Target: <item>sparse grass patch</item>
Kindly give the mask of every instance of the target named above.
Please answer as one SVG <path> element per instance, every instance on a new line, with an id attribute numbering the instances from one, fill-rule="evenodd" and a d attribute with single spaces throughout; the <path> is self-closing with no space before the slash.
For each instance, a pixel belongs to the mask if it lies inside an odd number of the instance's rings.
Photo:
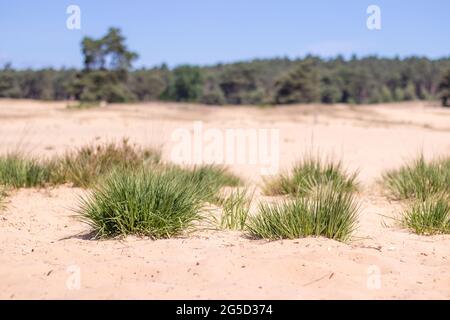
<path id="1" fill-rule="evenodd" d="M 67 153 L 62 157 L 54 159 L 53 164 L 55 168 L 55 173 L 52 178 L 54 183 L 61 183 L 70 182 L 77 187 L 90 187 L 101 177 L 115 169 L 128 169 L 139 168 L 159 164 L 161 156 L 159 151 L 149 148 L 141 148 L 131 144 L 125 139 L 120 143 L 112 143 L 101 145 L 88 145 Z"/>
<path id="2" fill-rule="evenodd" d="M 287 174 L 282 174 L 270 180 L 266 180 L 263 189 L 264 194 L 269 195 L 285 195 L 304 196 L 308 194 L 318 186 L 330 184 L 337 190 L 344 192 L 356 191 L 358 186 L 356 173 L 348 173 L 344 170 L 341 162 L 334 162 L 327 160 L 321 160 L 320 157 L 308 156 L 294 166 L 291 173 Z"/>
<path id="3" fill-rule="evenodd" d="M 250 218 L 247 229 L 251 237 L 271 240 L 286 239 L 292 239 L 313 236 L 322 236 L 341 241 L 345 241 L 349 240 L 357 225 L 358 206 L 353 194 L 342 190 L 336 189 L 333 184 L 318 186 L 309 197 L 297 197 L 292 200 L 286 200 L 282 203 L 269 204 L 265 203 L 261 203 L 259 207 L 259 214 Z"/>
<path id="4" fill-rule="evenodd" d="M 224 167 L 216 165 L 205 165 L 188 168 L 161 163 L 161 155 L 159 151 L 151 148 L 143 148 L 130 143 L 125 139 L 120 143 L 111 143 L 99 145 L 88 145 L 75 150 L 69 151 L 63 155 L 40 161 L 24 156 L 19 153 L 0 156 L 0 184 L 16 188 L 25 187 L 31 187 L 69 183 L 76 187 L 88 188 L 93 186 L 106 175 L 115 170 L 137 171 L 142 170 L 158 172 L 163 172 L 167 176 L 172 175 L 192 186 L 197 186 L 201 194 L 197 195 L 206 201 L 215 202 L 221 188 L 225 186 L 237 186 L 242 184 L 241 179 L 230 172 Z"/>
<path id="5" fill-rule="evenodd" d="M 384 184 L 394 197 L 398 199 L 416 199 L 425 200 L 429 197 L 441 193 L 450 194 L 450 157 L 445 158 L 429 162 L 426 162 L 422 154 L 415 160 L 405 165 L 399 169 L 389 171 L 383 175 L 383 180 Z"/>
<path id="6" fill-rule="evenodd" d="M 222 229 L 239 230 L 244 230 L 246 226 L 247 220 L 249 215 L 252 196 L 249 195 L 247 189 L 243 190 L 238 190 L 234 191 L 229 195 L 220 199 L 218 204 L 222 206 L 222 215 L 220 218 L 220 226 Z"/>
<path id="7" fill-rule="evenodd" d="M 50 182 L 52 171 L 52 167 L 45 161 L 39 161 L 33 158 L 28 158 L 18 152 L 14 154 L 8 154 L 0 157 L 0 185 L 17 188 L 26 187 L 33 187 L 42 186 Z"/>
<path id="8" fill-rule="evenodd" d="M 450 197 L 443 195 L 430 197 L 424 200 L 417 200 L 411 203 L 404 215 L 401 223 L 406 227 L 414 231 L 415 233 L 424 235 L 445 234 L 450 234 Z"/>
<path id="9" fill-rule="evenodd" d="M 200 219 L 200 212 L 203 206 L 201 197 L 203 190 L 201 185 L 186 184 L 184 179 L 167 172 L 149 172 L 144 171 L 132 172 L 124 170 L 120 170 L 115 172 L 103 181 L 100 185 L 96 186 L 87 198 L 82 199 L 78 211 L 84 221 L 91 225 L 99 237 L 109 237 L 132 234 L 148 236 L 154 239 L 167 238 L 178 235 L 191 228 L 194 221 Z"/>
<path id="10" fill-rule="evenodd" d="M 46 185 L 54 185 L 67 183 L 71 183 L 77 187 L 90 187 L 99 179 L 108 173 L 115 169 L 138 169 L 144 167 L 158 164 L 160 161 L 160 152 L 150 148 L 142 148 L 129 144 L 125 138 L 121 143 L 112 143 L 101 145 L 88 145 L 74 151 L 70 151 L 62 156 L 57 156 L 51 159 L 37 160 L 19 153 L 8 154 L 4 156 L 0 156 L 0 184 L 16 188 L 27 187 L 36 187 Z"/>
<path id="11" fill-rule="evenodd" d="M 74 103 L 67 104 L 66 108 L 69 110 L 82 110 L 95 108 L 100 107 L 101 104 L 98 102 L 84 102 L 78 101 Z"/>

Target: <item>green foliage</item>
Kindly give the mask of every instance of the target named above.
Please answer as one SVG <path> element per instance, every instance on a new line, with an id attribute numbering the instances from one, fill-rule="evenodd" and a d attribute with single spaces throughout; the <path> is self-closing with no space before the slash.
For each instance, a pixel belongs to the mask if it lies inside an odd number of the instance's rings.
<path id="1" fill-rule="evenodd" d="M 70 183 L 74 186 L 87 188 L 93 186 L 112 171 L 129 171 L 144 170 L 158 172 L 164 172 L 166 176 L 173 176 L 194 188 L 199 188 L 198 197 L 205 201 L 213 202 L 218 201 L 218 195 L 221 188 L 225 186 L 239 187 L 243 183 L 239 177 L 230 172 L 227 168 L 216 165 L 205 165 L 188 168 L 165 164 L 161 163 L 161 156 L 159 151 L 151 148 L 143 148 L 129 143 L 125 138 L 121 143 L 110 143 L 98 145 L 88 145 L 51 158 L 42 161 L 38 161 L 20 154 L 10 154 L 0 157 L 0 186 L 4 185 L 17 188 Z"/>
<path id="2" fill-rule="evenodd" d="M 418 234 L 429 235 L 443 233 L 450 233 L 450 158 L 448 157 L 426 162 L 422 154 L 417 159 L 406 164 L 399 169 L 386 172 L 383 176 L 383 181 L 385 186 L 396 199 L 409 199 L 410 202 L 402 217 L 401 222 L 404 226 L 412 230 Z"/>
<path id="3" fill-rule="evenodd" d="M 305 62 L 301 64 L 291 72 L 281 78 L 276 82 L 275 97 L 276 104 L 306 103 L 316 102 L 320 100 L 319 83 L 319 78 L 317 68 L 311 63 Z"/>
<path id="4" fill-rule="evenodd" d="M 181 66 L 174 69 L 167 90 L 163 95 L 166 99 L 185 102 L 196 101 L 200 98 L 201 94 L 202 82 L 202 76 L 199 68 L 195 67 L 187 66 Z"/>
<path id="5" fill-rule="evenodd" d="M 128 77 L 128 72 L 132 65 L 133 60 L 137 59 L 137 54 L 128 50 L 125 44 L 125 37 L 122 36 L 120 30 L 116 28 L 110 28 L 105 36 L 97 40 L 87 37 L 82 40 L 82 50 L 84 57 L 84 70 L 77 75 L 77 79 L 69 86 L 69 90 L 76 99 L 89 102 L 96 101 L 119 102 L 126 102 L 135 100 L 134 94 L 126 84 Z"/>
<path id="6" fill-rule="evenodd" d="M 450 234 L 450 200 L 448 192 L 447 195 L 443 195 L 433 196 L 423 200 L 414 201 L 406 211 L 403 217 L 402 222 L 404 226 L 414 231 L 415 233 L 424 235 L 443 234 Z"/>
<path id="7" fill-rule="evenodd" d="M 127 102 L 135 100 L 135 96 L 122 81 L 122 72 L 102 70 L 92 70 L 94 71 L 83 72 L 79 74 L 74 82 L 71 91 L 74 97 L 83 102 L 96 102 L 100 101 L 115 102 Z"/>
<path id="8" fill-rule="evenodd" d="M 442 105 L 448 107 L 450 106 L 450 68 L 444 75 L 441 80 L 439 84 L 439 88 L 440 96 L 442 101 Z"/>
<path id="9" fill-rule="evenodd" d="M 22 89 L 20 85 L 20 78 L 24 78 L 23 76 L 19 77 L 19 73 L 13 70 L 10 64 L 6 64 L 0 72 L 0 97 L 13 98 L 20 98 L 24 94 Z"/>
<path id="10" fill-rule="evenodd" d="M 398 88 L 395 88 L 394 97 L 394 101 L 401 101 L 405 100 L 405 95 L 404 91 L 400 88 L 396 87 Z"/>
<path id="11" fill-rule="evenodd" d="M 248 194 L 248 190 L 236 190 L 226 197 L 219 200 L 219 204 L 222 206 L 222 215 L 220 219 L 220 226 L 222 229 L 239 230 L 245 230 L 247 221 L 249 215 L 251 202 L 251 198 Z"/>
<path id="12" fill-rule="evenodd" d="M 232 173 L 225 167 L 217 165 L 203 165 L 199 166 L 195 166 L 191 168 L 187 168 L 176 166 L 166 166 L 165 169 L 168 175 L 177 176 L 178 179 L 185 181 L 185 184 L 192 184 L 198 186 L 202 186 L 200 194 L 203 200 L 211 202 L 218 202 L 220 189 L 223 187 L 235 187 L 240 185 L 243 183 L 240 178 Z"/>
<path id="13" fill-rule="evenodd" d="M 154 166 L 158 164 L 160 160 L 160 153 L 154 149 L 148 148 L 140 148 L 130 144 L 125 140 L 120 144 L 113 143 L 102 145 L 89 145 L 76 150 L 67 152 L 65 155 L 39 161 L 33 158 L 27 157 L 19 153 L 5 155 L 0 157 L 0 185 L 4 185 L 16 188 L 27 187 L 33 187 L 71 183 L 77 187 L 90 187 L 104 176 L 113 170 L 120 169 L 134 169 Z"/>
<path id="14" fill-rule="evenodd" d="M 203 86 L 201 90 L 201 96 L 199 100 L 200 103 L 210 105 L 222 105 L 226 103 L 225 95 L 221 89 L 218 82 L 217 75 L 209 73 L 204 70 L 203 81 Z"/>
<path id="15" fill-rule="evenodd" d="M 57 100 L 75 99 L 85 102 L 94 102 L 102 100 L 110 102 L 146 101 L 160 99 L 167 100 L 197 102 L 214 105 L 231 104 L 248 104 L 261 105 L 285 103 L 307 103 L 311 102 L 356 104 L 414 100 L 442 99 L 443 104 L 449 104 L 449 82 L 450 58 L 437 59 L 433 60 L 421 57 L 397 58 L 392 59 L 369 56 L 362 58 L 353 57 L 347 60 L 339 56 L 333 59 L 323 59 L 311 56 L 300 59 L 291 60 L 286 58 L 266 59 L 256 59 L 252 61 L 201 67 L 184 65 L 171 70 L 165 65 L 148 69 L 132 70 L 132 64 L 138 56 L 129 50 L 125 44 L 125 38 L 118 29 L 110 28 L 105 36 L 95 39 L 86 36 L 81 43 L 84 60 L 83 72 L 71 69 L 14 70 L 9 63 L 0 72 L 0 97 Z"/>
<path id="16" fill-rule="evenodd" d="M 387 86 L 382 86 L 382 87 L 380 91 L 381 99 L 382 102 L 387 103 L 393 101 L 393 97 L 391 92 Z"/>
<path id="17" fill-rule="evenodd" d="M 201 98 L 199 102 L 203 104 L 212 105 L 221 105 L 225 104 L 225 98 L 221 90 L 217 88 L 216 88 L 211 89 L 211 90 L 203 92 Z"/>
<path id="18" fill-rule="evenodd" d="M 207 201 L 217 201 L 220 188 L 224 186 L 237 186 L 240 182 L 239 178 L 227 172 L 226 168 L 215 166 L 200 166 L 192 168 L 183 168 L 176 166 L 161 166 L 122 167 L 115 169 L 113 174 L 96 186 L 89 197 L 82 200 L 78 211 L 86 222 L 90 224 L 96 231 L 98 235 L 107 237 L 120 235 L 135 234 L 149 236 L 156 239 L 175 236 L 192 227 L 192 223 L 200 218 L 200 212 Z"/>
<path id="19" fill-rule="evenodd" d="M 261 92 L 258 92 L 258 88 L 257 71 L 253 66 L 241 63 L 231 65 L 226 68 L 220 73 L 219 86 L 221 89 L 227 103 L 232 104 L 256 104 L 262 102 L 262 97 Z"/>
<path id="20" fill-rule="evenodd" d="M 9 154 L 0 157 L 0 185 L 17 188 L 42 186 L 50 181 L 52 173 L 51 166 L 45 163 L 39 161 L 33 158 L 28 158 L 18 152 L 14 154 Z"/>
<path id="21" fill-rule="evenodd" d="M 282 174 L 274 178 L 265 181 L 263 192 L 267 195 L 286 195 L 303 196 L 308 194 L 320 185 L 330 184 L 337 190 L 341 192 L 351 192 L 357 190 L 358 186 L 357 179 L 357 173 L 347 173 L 343 168 L 341 162 L 333 162 L 328 160 L 324 161 L 319 157 L 307 156 L 292 168 L 291 174 Z"/>
<path id="22" fill-rule="evenodd" d="M 123 169 L 133 169 L 157 165 L 160 161 L 160 152 L 151 148 L 141 148 L 135 145 L 130 145 L 125 138 L 121 143 L 110 143 L 102 145 L 91 145 L 85 146 L 73 151 L 70 151 L 61 157 L 56 158 L 52 160 L 53 172 L 52 183 L 71 183 L 77 187 L 90 187 L 105 175 L 114 170 Z"/>
<path id="23" fill-rule="evenodd" d="M 404 91 L 404 99 L 407 100 L 413 100 L 417 99 L 415 86 L 411 83 L 410 84 L 409 82 Z"/>
<path id="24" fill-rule="evenodd" d="M 154 239 L 167 238 L 179 235 L 193 227 L 193 223 L 200 218 L 200 212 L 203 206 L 200 195 L 202 186 L 196 186 L 192 184 L 186 184 L 184 180 L 171 174 L 140 171 L 134 172 L 120 170 L 115 172 L 91 192 L 89 196 L 81 200 L 78 212 L 84 221 L 93 227 L 98 237 L 106 237 L 123 236 L 131 234 L 148 236 Z"/>
<path id="25" fill-rule="evenodd" d="M 0 72 L 0 97 L 7 98 L 22 98 L 48 100 L 62 100 L 69 99 L 70 95 L 68 88 L 75 78 L 76 70 L 70 69 L 62 69 L 57 71 L 52 69 L 44 69 L 36 71 L 28 70 L 16 70 L 12 69 L 11 65 L 7 64 Z"/>
<path id="26" fill-rule="evenodd" d="M 396 199 L 409 199 L 414 198 L 424 200 L 433 195 L 443 193 L 450 193 L 450 158 L 445 158 L 427 163 L 421 154 L 417 159 L 406 164 L 399 169 L 386 172 L 383 176 L 384 185 Z"/>
<path id="27" fill-rule="evenodd" d="M 129 73 L 127 85 L 137 100 L 141 101 L 145 101 L 158 100 L 162 95 L 168 86 L 170 73 L 166 66 L 162 64 L 162 66 L 151 69 L 141 69 L 134 72 Z"/>
<path id="28" fill-rule="evenodd" d="M 321 102 L 324 103 L 331 104 L 340 102 L 342 94 L 341 91 L 342 83 L 341 85 L 341 80 L 329 71 L 324 71 L 321 79 L 320 92 Z"/>
<path id="29" fill-rule="evenodd" d="M 111 70 L 130 70 L 133 60 L 137 59 L 138 55 L 136 53 L 129 51 L 125 44 L 125 38 L 121 33 L 120 29 L 116 28 L 109 28 L 107 34 L 101 38 L 96 40 L 89 37 L 84 37 L 81 44 L 82 46 L 82 50 L 84 57 L 84 66 L 86 71 L 97 70 L 104 70 L 109 68 Z"/>
<path id="30" fill-rule="evenodd" d="M 308 197 L 298 197 L 293 200 L 287 200 L 282 203 L 269 204 L 265 203 L 260 204 L 259 209 L 259 214 L 250 218 L 248 225 L 248 232 L 251 237 L 271 240 L 286 239 L 292 239 L 313 236 L 322 236 L 341 241 L 348 241 L 356 227 L 358 211 L 358 206 L 353 194 L 336 189 L 331 185 L 321 185 Z"/>

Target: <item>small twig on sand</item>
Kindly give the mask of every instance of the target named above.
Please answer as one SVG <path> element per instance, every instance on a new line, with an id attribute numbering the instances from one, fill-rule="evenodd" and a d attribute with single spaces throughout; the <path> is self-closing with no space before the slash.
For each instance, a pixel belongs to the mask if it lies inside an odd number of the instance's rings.
<path id="1" fill-rule="evenodd" d="M 332 277 L 334 273 L 332 272 L 333 273 L 329 274 L 328 273 L 321 277 L 305 284 L 302 286 L 307 286 L 314 283 L 319 281 L 327 277 L 328 276 L 330 280 L 331 278 Z"/>

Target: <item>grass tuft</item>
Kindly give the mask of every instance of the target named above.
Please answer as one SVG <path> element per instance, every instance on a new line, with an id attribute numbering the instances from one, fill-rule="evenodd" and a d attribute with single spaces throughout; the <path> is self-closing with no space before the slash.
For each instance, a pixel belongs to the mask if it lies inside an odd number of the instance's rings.
<path id="1" fill-rule="evenodd" d="M 220 199 L 219 203 L 222 207 L 222 215 L 220 219 L 220 226 L 222 229 L 239 230 L 244 230 L 246 227 L 247 221 L 249 214 L 252 197 L 248 195 L 248 190 L 236 190 L 226 197 Z"/>
<path id="2" fill-rule="evenodd" d="M 99 237 L 106 237 L 123 236 L 131 234 L 148 236 L 154 239 L 174 237 L 191 228 L 196 220 L 200 219 L 200 212 L 203 206 L 201 197 L 202 191 L 202 186 L 194 186 L 186 183 L 175 175 L 165 172 L 147 172 L 143 171 L 135 172 L 121 170 L 115 172 L 104 180 L 101 184 L 95 187 L 88 197 L 82 199 L 78 211 L 84 221 L 91 225 Z"/>
<path id="3" fill-rule="evenodd" d="M 85 146 L 77 150 L 66 153 L 63 157 L 55 159 L 53 166 L 55 165 L 57 174 L 53 178 L 54 182 L 64 183 L 69 182 L 78 187 L 90 187 L 100 178 L 106 174 L 114 170 L 138 168 L 158 164 L 161 158 L 159 151 L 149 148 L 141 148 L 128 143 L 128 140 L 124 139 L 121 143 L 111 143 L 97 146 L 93 145 Z"/>
<path id="4" fill-rule="evenodd" d="M 391 193 L 393 197 L 399 200 L 411 200 L 401 219 L 401 224 L 418 234 L 425 235 L 430 235 L 443 233 L 450 234 L 450 157 L 443 158 L 428 162 L 426 162 L 422 154 L 418 158 L 406 164 L 399 169 L 389 171 L 383 175 L 383 181 L 385 186 Z"/>
<path id="5" fill-rule="evenodd" d="M 386 187 L 396 199 L 416 199 L 425 200 L 429 197 L 441 193 L 450 193 L 450 159 L 449 157 L 427 163 L 424 159 L 423 154 L 415 160 L 405 165 L 399 169 L 389 171 L 383 175 L 383 180 Z"/>
<path id="6" fill-rule="evenodd" d="M 45 162 L 41 162 L 35 159 L 26 157 L 19 153 L 10 154 L 0 157 L 0 185 L 16 188 L 27 187 L 33 187 L 42 186 L 46 184 L 50 181 L 52 173 L 51 167 Z"/>
<path id="7" fill-rule="evenodd" d="M 116 169 L 127 169 L 140 168 L 155 165 L 160 162 L 160 152 L 153 149 L 147 148 L 142 148 L 129 144 L 125 138 L 121 143 L 113 143 L 102 145 L 93 145 L 85 146 L 77 150 L 68 152 L 64 155 L 40 161 L 33 158 L 27 157 L 20 153 L 9 154 L 0 157 L 0 184 L 16 188 L 29 187 L 35 187 L 47 185 L 55 185 L 67 183 L 71 183 L 76 187 L 90 187 L 105 175 Z"/>
<path id="8" fill-rule="evenodd" d="M 318 157 L 308 156 L 295 165 L 290 174 L 282 174 L 270 180 L 266 180 L 263 189 L 263 193 L 270 196 L 281 195 L 286 195 L 303 196 L 307 195 L 316 188 L 321 185 L 326 185 L 330 184 L 337 190 L 344 192 L 349 192 L 356 191 L 358 187 L 357 178 L 357 173 L 348 173 L 344 170 L 341 162 L 324 161 Z"/>
<path id="9" fill-rule="evenodd" d="M 201 219 L 200 213 L 206 202 L 216 200 L 222 186 L 233 186 L 241 182 L 239 178 L 228 172 L 225 168 L 214 166 L 202 166 L 189 169 L 176 166 L 158 166 L 154 167 L 144 167 L 139 170 L 126 168 L 117 169 L 101 183 L 96 186 L 87 198 L 82 199 L 78 211 L 84 221 L 91 225 L 99 237 L 110 237 L 133 234 L 148 236 L 154 239 L 174 237 L 190 229 L 195 221 Z"/>
<path id="10" fill-rule="evenodd" d="M 298 197 L 293 200 L 286 200 L 282 203 L 269 204 L 265 203 L 261 203 L 259 207 L 259 214 L 250 218 L 247 229 L 251 237 L 271 240 L 286 239 L 292 239 L 313 236 L 321 236 L 345 242 L 349 240 L 356 227 L 357 219 L 358 206 L 353 194 L 336 189 L 332 183 L 328 185 L 322 185 L 316 188 L 309 197 Z"/>
<path id="11" fill-rule="evenodd" d="M 443 195 L 430 197 L 424 200 L 418 200 L 413 202 L 406 211 L 403 217 L 402 222 L 403 225 L 418 234 L 424 235 L 445 234 L 450 234 L 450 197 Z"/>

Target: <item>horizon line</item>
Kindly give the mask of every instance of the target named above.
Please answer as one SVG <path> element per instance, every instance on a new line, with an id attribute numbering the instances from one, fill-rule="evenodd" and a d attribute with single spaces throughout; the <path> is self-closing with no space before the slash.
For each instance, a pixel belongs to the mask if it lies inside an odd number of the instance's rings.
<path id="1" fill-rule="evenodd" d="M 308 58 L 317 58 L 325 62 L 336 60 L 340 58 L 347 62 L 354 60 L 362 60 L 371 58 L 393 60 L 398 60 L 402 61 L 410 59 L 426 59 L 430 61 L 437 61 L 450 59 L 450 54 L 444 55 L 437 57 L 431 57 L 425 54 L 413 54 L 403 55 L 397 54 L 393 55 L 369 54 L 358 55 L 357 53 L 328 55 L 328 56 L 318 54 L 308 53 L 303 55 L 299 55 L 295 57 L 291 57 L 288 55 L 280 56 L 244 58 L 236 60 L 224 61 L 219 61 L 212 63 L 206 63 L 202 64 L 185 62 L 171 65 L 165 61 L 151 65 L 141 65 L 131 68 L 130 71 L 133 71 L 145 69 L 155 69 L 164 66 L 171 70 L 181 66 L 189 66 L 203 68 L 211 68 L 224 65 L 231 65 L 243 63 L 250 63 L 259 61 L 282 60 L 287 60 L 292 62 L 304 60 Z M 46 70 L 83 70 L 83 63 L 79 66 L 62 66 L 58 67 L 54 66 L 36 67 L 15 67 L 13 61 L 8 61 L 8 59 L 4 59 L 0 70 L 4 70 L 7 66 L 16 71 L 25 71 L 29 70 L 33 71 Z"/>

